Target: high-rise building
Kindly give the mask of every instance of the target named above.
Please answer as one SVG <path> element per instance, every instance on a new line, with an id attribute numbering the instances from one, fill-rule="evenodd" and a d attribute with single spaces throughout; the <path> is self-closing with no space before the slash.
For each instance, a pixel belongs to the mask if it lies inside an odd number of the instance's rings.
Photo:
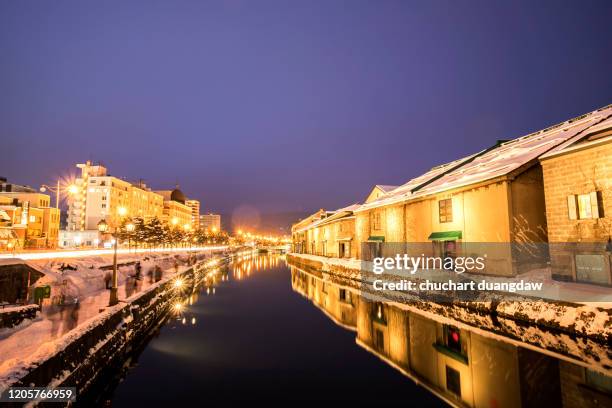
<path id="1" fill-rule="evenodd" d="M 204 214 L 200 215 L 200 228 L 206 230 L 213 232 L 220 231 L 221 229 L 221 216 L 218 214 L 207 213 L 209 214 Z"/>
<path id="2" fill-rule="evenodd" d="M 78 191 L 70 197 L 67 224 L 67 230 L 79 231 L 96 229 L 99 221 L 103 219 L 112 226 L 118 226 L 123 218 L 130 217 L 138 217 L 147 220 L 155 217 L 162 218 L 164 209 L 164 200 L 162 196 L 152 191 L 141 181 L 137 183 L 131 183 L 108 174 L 105 166 L 88 162 L 76 166 L 81 169 L 81 176 L 74 181 Z"/>
<path id="3" fill-rule="evenodd" d="M 193 228 L 195 229 L 199 228 L 200 220 L 199 221 L 200 213 L 200 201 L 198 200 L 193 199 L 190 199 L 186 200 L 185 204 L 191 208 L 191 223 Z"/>

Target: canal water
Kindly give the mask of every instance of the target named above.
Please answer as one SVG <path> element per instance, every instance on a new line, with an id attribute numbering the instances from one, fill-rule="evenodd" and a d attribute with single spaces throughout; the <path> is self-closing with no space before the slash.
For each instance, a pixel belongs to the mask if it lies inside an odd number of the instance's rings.
<path id="1" fill-rule="evenodd" d="M 418 406 L 445 406 L 441 401 L 374 356 L 355 344 L 355 333 L 337 325 L 306 299 L 293 290 L 290 269 L 279 255 L 262 255 L 235 262 L 225 269 L 214 285 L 202 286 L 181 311 L 174 314 L 134 360 L 124 377 L 115 388 L 98 397 L 100 405 L 119 407 L 150 406 L 228 406 L 272 402 L 294 405 L 306 404 L 327 405 L 371 402 L 375 404 L 408 403 Z"/>
<path id="2" fill-rule="evenodd" d="M 143 349 L 136 352 L 121 376 L 95 398 L 99 405 L 118 407 L 151 406 L 229 406 L 258 404 L 388 406 L 392 404 L 423 407 L 457 405 L 499 407 L 532 406 L 562 406 L 567 398 L 608 403 L 612 390 L 612 378 L 607 375 L 516 344 L 447 324 L 388 305 L 365 300 L 358 291 L 333 282 L 320 271 L 306 271 L 287 265 L 283 256 L 263 254 L 235 260 L 203 285 L 187 290 L 170 317 Z"/>

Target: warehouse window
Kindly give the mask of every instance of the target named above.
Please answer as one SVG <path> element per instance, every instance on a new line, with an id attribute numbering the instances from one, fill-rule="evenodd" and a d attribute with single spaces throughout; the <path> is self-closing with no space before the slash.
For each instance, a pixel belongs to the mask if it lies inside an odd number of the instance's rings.
<path id="1" fill-rule="evenodd" d="M 374 219 L 372 221 L 373 225 L 373 229 L 376 230 L 380 230 L 381 228 L 381 221 L 380 212 L 375 212 L 377 213 L 374 213 L 372 218 Z"/>
<path id="2" fill-rule="evenodd" d="M 374 334 L 374 344 L 375 348 L 380 350 L 384 350 L 384 333 L 379 329 L 375 329 Z"/>
<path id="3" fill-rule="evenodd" d="M 570 220 L 583 219 L 592 219 L 603 218 L 604 216 L 603 212 L 602 197 L 600 192 L 590 192 L 590 193 L 575 195 L 571 195 L 567 197 L 568 211 L 568 216 Z"/>
<path id="4" fill-rule="evenodd" d="M 444 200 L 440 200 L 439 203 L 439 222 L 442 223 L 451 222 L 453 221 L 452 204 L 452 199 L 446 199 Z"/>
<path id="5" fill-rule="evenodd" d="M 454 326 L 444 325 L 444 341 L 446 346 L 451 350 L 457 353 L 462 354 L 462 350 L 460 330 Z"/>
<path id="6" fill-rule="evenodd" d="M 458 396 L 461 396 L 461 391 L 460 372 L 448 366 L 446 366 L 446 389 Z"/>

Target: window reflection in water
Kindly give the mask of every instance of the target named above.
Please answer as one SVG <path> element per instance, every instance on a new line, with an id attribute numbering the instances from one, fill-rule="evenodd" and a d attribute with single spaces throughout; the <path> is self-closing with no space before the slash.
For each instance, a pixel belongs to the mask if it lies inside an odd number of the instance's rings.
<path id="1" fill-rule="evenodd" d="M 377 301 L 361 291 L 358 283 L 347 280 L 337 281 L 329 274 L 319 271 L 307 271 L 291 266 L 292 289 L 308 299 L 336 324 L 355 332 L 357 344 L 451 404 L 477 407 L 566 406 L 612 406 L 612 378 L 609 365 L 605 366 L 609 350 L 605 344 L 588 348 L 598 357 L 582 361 L 564 356 L 519 340 L 473 327 L 446 317 L 435 315 L 414 307 Z M 549 332 L 540 332 L 538 328 L 524 328 L 531 338 L 544 338 L 554 336 Z M 559 335 L 555 342 L 568 340 L 566 336 Z"/>

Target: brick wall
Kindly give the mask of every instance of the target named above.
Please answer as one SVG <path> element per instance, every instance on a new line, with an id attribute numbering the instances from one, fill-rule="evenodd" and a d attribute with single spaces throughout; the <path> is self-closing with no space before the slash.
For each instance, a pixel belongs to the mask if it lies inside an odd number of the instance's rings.
<path id="1" fill-rule="evenodd" d="M 574 152 L 542 161 L 549 242 L 601 241 L 606 240 L 611 232 L 612 218 L 612 143 Z M 593 191 L 601 191 L 604 217 L 599 219 L 571 220 L 568 214 L 567 196 L 574 194 L 585 194 Z"/>

